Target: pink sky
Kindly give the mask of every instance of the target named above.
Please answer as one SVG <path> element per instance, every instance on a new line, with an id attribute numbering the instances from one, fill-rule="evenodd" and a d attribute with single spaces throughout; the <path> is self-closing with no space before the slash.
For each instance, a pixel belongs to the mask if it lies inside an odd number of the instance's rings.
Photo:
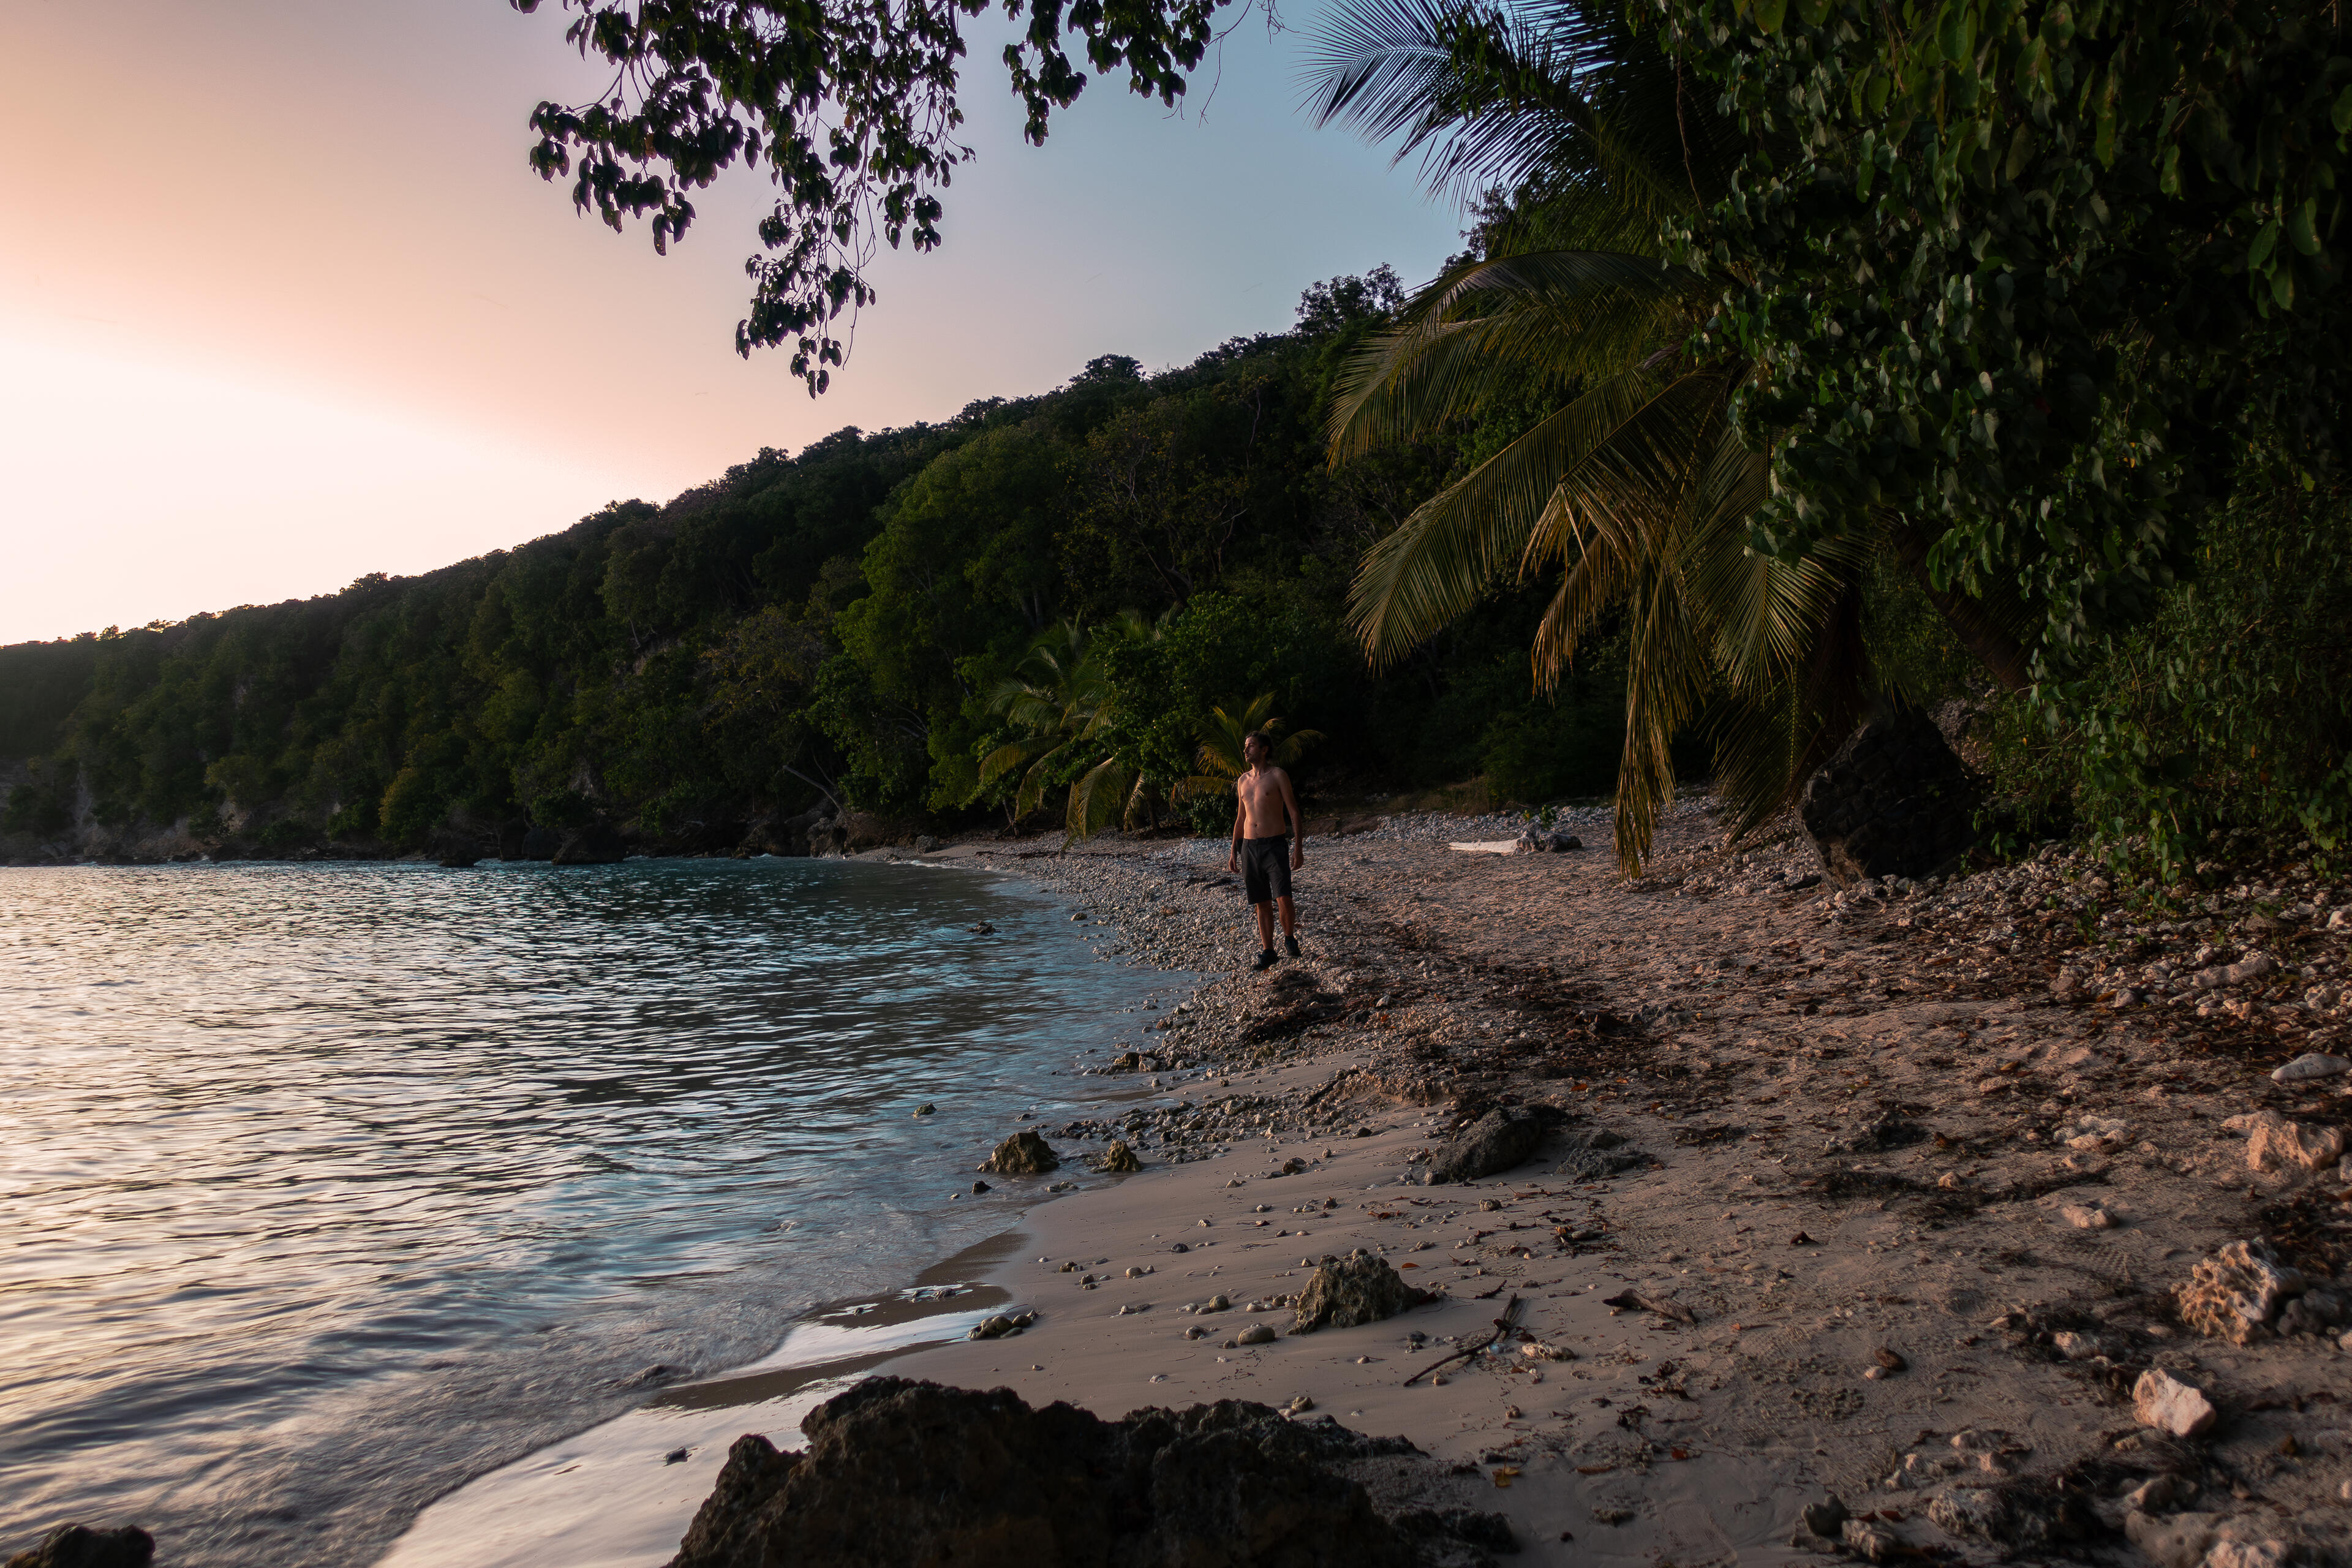
<path id="1" fill-rule="evenodd" d="M 1225 46 L 1214 97 L 1199 88 L 1181 119 L 1097 82 L 1041 151 L 1024 146 L 994 46 L 976 41 L 964 76 L 969 139 L 982 154 L 948 192 L 947 246 L 929 257 L 886 257 L 845 375 L 813 402 L 774 353 L 740 361 L 730 346 L 765 180 L 740 176 L 698 196 L 698 226 L 663 259 L 640 232 L 615 237 L 524 167 L 529 108 L 593 79 L 562 45 L 555 5 L 525 17 L 497 0 L 240 0 L 216 5 L 122 0 L 106 7 L 11 6 L 0 25 L 14 84 L 0 104 L 11 157 L 10 223 L 0 234 L 0 644 L 329 591 L 370 570 L 405 574 L 558 530 L 612 498 L 664 499 L 769 446 L 794 448 L 847 424 L 872 429 L 950 416 L 975 397 L 1043 391 L 1100 353 L 1176 364 L 1232 334 L 1285 329 L 1307 283 L 1389 262 L 1418 282 L 1458 245 L 1459 216 L 1342 132 L 1312 132 L 1294 109 L 1307 37 L 1246 23 Z"/>

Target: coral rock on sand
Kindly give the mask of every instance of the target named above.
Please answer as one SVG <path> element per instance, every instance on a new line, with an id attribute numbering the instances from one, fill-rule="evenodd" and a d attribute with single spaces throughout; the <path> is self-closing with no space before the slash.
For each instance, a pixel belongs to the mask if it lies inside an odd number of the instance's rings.
<path id="1" fill-rule="evenodd" d="M 2181 1321 L 2202 1334 L 2243 1346 L 2277 1316 L 2289 1299 L 2303 1294 L 2307 1283 L 2300 1270 L 2282 1265 L 2265 1243 L 2242 1240 L 2226 1244 L 2211 1258 L 2194 1265 L 2190 1279 L 2178 1288 L 2177 1297 Z"/>
<path id="2" fill-rule="evenodd" d="M 2142 1373 L 2133 1389 L 2135 1417 L 2144 1426 L 2161 1430 L 2178 1438 L 2200 1436 L 2216 1423 L 2219 1414 L 2202 1391 L 2159 1369 L 2151 1369 Z"/>
<path id="3" fill-rule="evenodd" d="M 1446 1144 L 1432 1160 L 1428 1175 L 1431 1182 L 1468 1182 L 1514 1168 L 1532 1156 L 1549 1131 L 1545 1118 L 1525 1107 L 1505 1107 L 1489 1110 Z"/>
<path id="4" fill-rule="evenodd" d="M 1041 1174 L 1058 1169 L 1061 1159 L 1038 1133 L 1025 1129 L 1001 1142 L 988 1160 L 979 1167 L 982 1172 L 1003 1174 Z"/>
<path id="5" fill-rule="evenodd" d="M 70 1522 L 52 1530 L 37 1546 L 9 1557 L 5 1568 L 146 1568 L 153 1555 L 153 1539 L 143 1530 L 128 1526 L 110 1529 L 95 1529 Z"/>
<path id="6" fill-rule="evenodd" d="M 1329 1423 L 1296 1423 L 1262 1405 L 1228 1401 L 1176 1411 L 1147 1407 L 1114 1424 L 1063 1403 L 1034 1410 L 1008 1390 L 980 1393 L 881 1376 L 820 1405 L 802 1424 L 809 1445 L 801 1456 L 780 1454 L 760 1435 L 740 1437 L 670 1568 L 850 1568 L 850 1564 L 952 1563 L 963 1568 L 1049 1568 L 1110 1563 L 1183 1563 L 1197 1568 L 1403 1568 L 1424 1560 L 1421 1549 L 1375 1511 L 1363 1487 L 1333 1468 L 1350 1460 L 1415 1454 L 1404 1440 L 1368 1438 Z"/>
<path id="7" fill-rule="evenodd" d="M 1326 1257 L 1297 1300 L 1293 1332 L 1304 1334 L 1324 1327 L 1347 1328 L 1388 1319 L 1426 1299 L 1423 1292 L 1406 1284 L 1397 1270 L 1382 1258 L 1358 1248 L 1343 1258 Z"/>
<path id="8" fill-rule="evenodd" d="M 2273 1110 L 2264 1110 L 2227 1119 L 2221 1124 L 2226 1131 L 2243 1132 L 2248 1136 L 2247 1158 L 2250 1168 L 2256 1171 L 2281 1169 L 2315 1171 L 2335 1163 L 2345 1152 L 2345 1134 L 2340 1127 L 2310 1127 L 2290 1121 Z"/>
<path id="9" fill-rule="evenodd" d="M 1142 1163 L 1129 1143 L 1123 1140 L 1114 1141 L 1102 1157 L 1101 1170 L 1110 1173 L 1134 1173 L 1142 1169 Z"/>

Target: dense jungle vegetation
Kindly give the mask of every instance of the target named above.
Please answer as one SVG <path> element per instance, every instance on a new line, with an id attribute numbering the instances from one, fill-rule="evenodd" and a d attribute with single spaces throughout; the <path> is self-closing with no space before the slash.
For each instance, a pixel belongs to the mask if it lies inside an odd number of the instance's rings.
<path id="1" fill-rule="evenodd" d="M 1373 679 L 1341 622 L 1356 560 L 1448 473 L 1542 409 L 1538 400 L 1433 441 L 1328 470 L 1320 422 L 1336 367 L 1399 300 L 1386 271 L 1310 289 L 1293 333 L 1232 342 L 1162 375 L 1108 355 L 1045 396 L 975 403 L 951 422 L 872 434 L 846 429 L 792 455 L 771 449 L 664 506 L 618 503 L 561 533 L 410 580 L 364 579 L 333 595 L 0 651 L 0 757 L 15 762 L 5 828 L 35 838 L 62 834 L 84 798 L 100 825 L 126 831 L 186 820 L 196 838 L 278 851 L 331 840 L 419 846 L 446 823 L 481 835 L 520 821 L 562 828 L 602 817 L 659 847 L 732 847 L 751 823 L 827 801 L 890 816 L 1005 823 L 1032 766 L 982 770 L 991 755 L 1048 736 L 1084 742 L 1048 757 L 1039 824 L 1060 822 L 1066 786 L 1113 756 L 1149 785 L 1135 805 L 1146 819 L 1186 809 L 1174 786 L 1196 773 L 1201 723 L 1270 695 L 1275 717 L 1328 737 L 1304 755 L 1310 776 L 1410 787 L 1486 774 L 1497 793 L 1527 800 L 1609 788 L 1622 682 L 1602 649 L 1555 699 L 1532 692 L 1524 648 L 1539 601 L 1505 591 L 1407 663 Z M 1016 712 L 1007 689 L 1043 685 L 1054 710 Z"/>

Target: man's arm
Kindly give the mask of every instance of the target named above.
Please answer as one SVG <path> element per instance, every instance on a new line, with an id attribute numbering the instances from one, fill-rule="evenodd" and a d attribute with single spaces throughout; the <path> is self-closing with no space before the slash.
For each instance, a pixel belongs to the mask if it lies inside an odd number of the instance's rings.
<path id="1" fill-rule="evenodd" d="M 1227 870 L 1229 874 L 1239 872 L 1238 858 L 1245 829 L 1246 809 L 1243 795 L 1244 783 L 1237 778 L 1234 784 L 1235 808 L 1234 825 L 1229 850 Z"/>
<path id="2" fill-rule="evenodd" d="M 1277 770 L 1277 776 L 1293 838 L 1291 867 L 1296 869 L 1303 866 L 1304 824 L 1286 770 Z"/>

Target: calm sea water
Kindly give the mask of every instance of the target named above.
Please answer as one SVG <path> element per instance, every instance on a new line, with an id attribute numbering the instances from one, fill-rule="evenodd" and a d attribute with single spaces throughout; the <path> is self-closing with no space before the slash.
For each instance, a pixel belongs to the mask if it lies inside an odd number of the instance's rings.
<path id="1" fill-rule="evenodd" d="M 646 1397 L 633 1376 L 657 1363 L 703 1373 L 762 1354 L 811 1303 L 902 1285 L 919 1267 L 1011 1222 L 1009 1198 L 946 1200 L 1022 1110 L 1052 1115 L 1090 1090 L 1067 1067 L 1141 1022 L 1146 976 L 1097 963 L 1052 906 L 976 872 L 836 861 L 635 862 L 609 868 L 213 867 L 0 870 L 0 1557 L 62 1520 L 145 1524 L 173 1564 L 348 1564 L 372 1560 L 419 1506 L 460 1481 Z"/>

